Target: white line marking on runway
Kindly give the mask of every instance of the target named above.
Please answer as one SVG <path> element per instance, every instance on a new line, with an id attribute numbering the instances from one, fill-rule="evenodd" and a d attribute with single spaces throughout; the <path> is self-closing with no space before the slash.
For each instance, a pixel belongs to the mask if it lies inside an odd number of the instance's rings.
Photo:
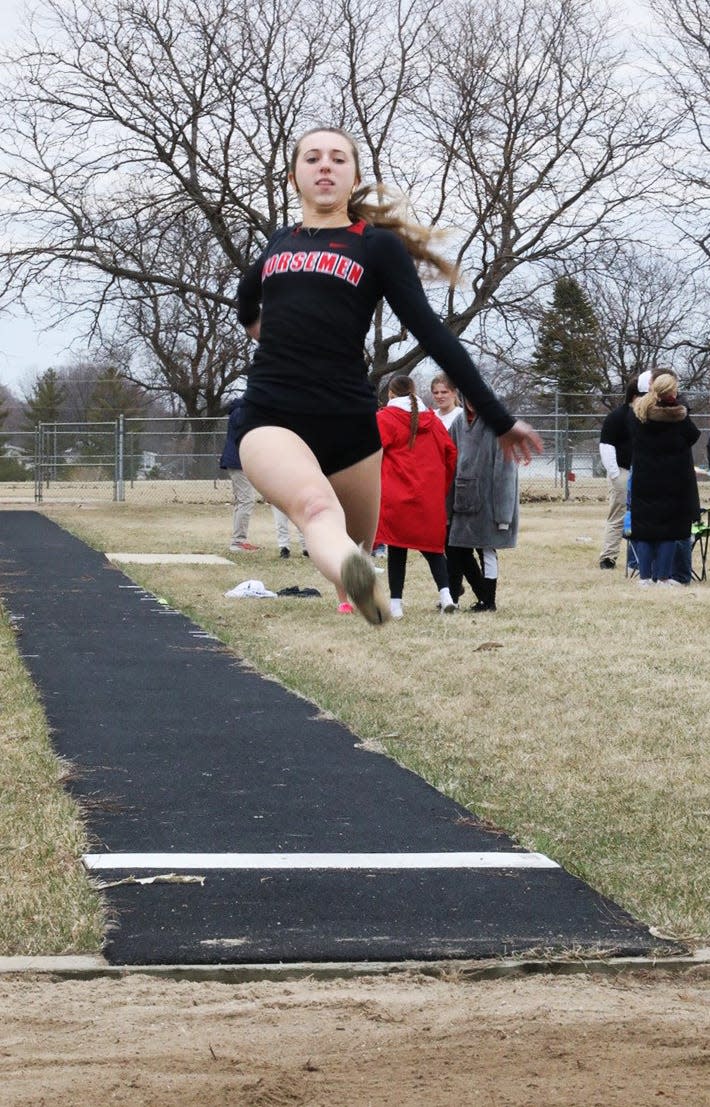
<path id="1" fill-rule="evenodd" d="M 116 563 L 127 564 L 157 564 L 168 565 L 175 564 L 224 565 L 233 566 L 233 562 L 229 559 L 218 555 L 189 553 L 185 554 L 155 553 L 146 554 L 123 552 L 107 552 L 105 556 Z"/>
<path id="2" fill-rule="evenodd" d="M 405 869 L 508 869 L 559 868 L 559 865 L 543 854 L 531 852 L 431 852 L 425 853 L 132 853 L 87 854 L 82 858 L 86 868 L 93 871 L 118 870 L 151 870 L 166 869 L 172 871 L 188 869 L 257 870 L 336 869 L 340 870 Z"/>

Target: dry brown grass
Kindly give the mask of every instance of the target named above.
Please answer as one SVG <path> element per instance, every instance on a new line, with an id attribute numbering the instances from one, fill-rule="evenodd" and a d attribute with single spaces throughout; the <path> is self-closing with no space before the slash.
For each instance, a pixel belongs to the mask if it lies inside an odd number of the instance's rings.
<path id="1" fill-rule="evenodd" d="M 335 612 L 335 596 L 307 559 L 278 560 L 269 508 L 258 507 L 249 537 L 265 545 L 260 553 L 234 555 L 235 566 L 130 566 L 129 575 L 215 633 L 256 667 L 306 696 L 350 726 L 365 742 L 386 752 L 477 813 L 514 834 L 527 847 L 543 850 L 645 921 L 667 933 L 698 941 L 710 935 L 708 884 L 708 721 L 710 717 L 710 685 L 706 679 L 705 644 L 710 602 L 710 585 L 643 593 L 619 571 L 601 573 L 596 565 L 605 512 L 604 504 L 525 505 L 519 549 L 502 555 L 497 614 L 439 616 L 434 607 L 437 594 L 422 558 L 412 553 L 405 592 L 405 619 L 378 630 Z M 123 505 L 46 507 L 47 514 L 101 550 L 224 553 L 229 532 L 229 507 L 222 507 L 189 505 L 146 508 Z M 320 587 L 324 599 L 227 600 L 223 592 L 249 576 L 260 578 L 273 590 L 292 584 Z"/>
<path id="2" fill-rule="evenodd" d="M 17 654 L 14 633 L 5 617 L 0 614 L 0 953 L 43 954 L 94 951 L 101 946 L 103 921 L 99 899 L 76 860 L 84 850 L 84 837 L 78 811 L 62 787 L 62 778 L 70 768 L 59 761 L 52 752 L 44 714 L 34 689 Z"/>

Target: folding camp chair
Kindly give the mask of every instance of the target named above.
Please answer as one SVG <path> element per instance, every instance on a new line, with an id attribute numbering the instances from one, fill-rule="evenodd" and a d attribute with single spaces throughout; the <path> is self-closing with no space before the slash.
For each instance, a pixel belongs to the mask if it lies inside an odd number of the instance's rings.
<path id="1" fill-rule="evenodd" d="M 638 572 L 638 561 L 633 541 L 631 522 L 631 472 L 627 482 L 627 492 L 626 509 L 623 522 L 622 536 L 626 541 L 626 551 L 625 574 L 627 578 L 632 577 Z"/>
<path id="2" fill-rule="evenodd" d="M 625 574 L 626 578 L 633 578 L 636 574 L 638 570 L 638 561 L 631 531 L 630 524 L 630 512 L 627 510 L 624 521 L 624 529 L 622 533 L 623 537 L 626 541 L 626 551 Z"/>
<path id="3" fill-rule="evenodd" d="M 693 524 L 691 530 L 692 548 L 691 556 L 699 568 L 692 567 L 692 575 L 695 580 L 704 583 L 707 579 L 707 569 L 706 565 L 708 552 L 708 545 L 710 537 L 710 510 L 705 508 L 701 510 L 701 520 Z"/>

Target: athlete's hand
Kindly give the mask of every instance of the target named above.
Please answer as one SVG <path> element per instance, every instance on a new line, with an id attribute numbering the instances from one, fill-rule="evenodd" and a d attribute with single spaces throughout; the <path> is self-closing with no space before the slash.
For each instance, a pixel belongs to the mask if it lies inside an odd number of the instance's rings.
<path id="1" fill-rule="evenodd" d="M 260 327 L 261 317 L 259 316 L 254 322 L 245 326 L 245 330 L 250 337 L 258 342 L 260 338 Z"/>
<path id="2" fill-rule="evenodd" d="M 512 428 L 507 432 L 499 437 L 505 458 L 517 462 L 523 461 L 525 465 L 529 464 L 533 451 L 538 454 L 543 454 L 543 442 L 537 432 L 528 424 L 521 420 L 516 420 Z"/>

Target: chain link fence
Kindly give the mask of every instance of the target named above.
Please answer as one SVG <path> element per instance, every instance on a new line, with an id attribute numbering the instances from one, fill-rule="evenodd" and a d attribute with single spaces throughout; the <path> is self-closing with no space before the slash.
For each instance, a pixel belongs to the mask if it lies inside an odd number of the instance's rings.
<path id="1" fill-rule="evenodd" d="M 108 501 L 152 504 L 222 502 L 231 498 L 231 487 L 219 465 L 228 419 L 187 419 L 181 418 L 141 419 L 119 417 L 116 421 L 83 423 L 43 423 L 33 431 L 0 433 L 0 499 L 39 503 L 69 501 Z M 521 500 L 528 502 L 538 500 L 605 500 L 607 493 L 605 474 L 600 462 L 598 446 L 600 427 L 606 412 L 574 416 L 560 411 L 549 414 L 519 413 L 537 428 L 545 445 L 544 454 L 520 469 Z M 710 428 L 710 413 L 693 409 L 693 419 L 703 433 L 695 449 L 695 465 L 707 467 L 707 435 Z"/>

